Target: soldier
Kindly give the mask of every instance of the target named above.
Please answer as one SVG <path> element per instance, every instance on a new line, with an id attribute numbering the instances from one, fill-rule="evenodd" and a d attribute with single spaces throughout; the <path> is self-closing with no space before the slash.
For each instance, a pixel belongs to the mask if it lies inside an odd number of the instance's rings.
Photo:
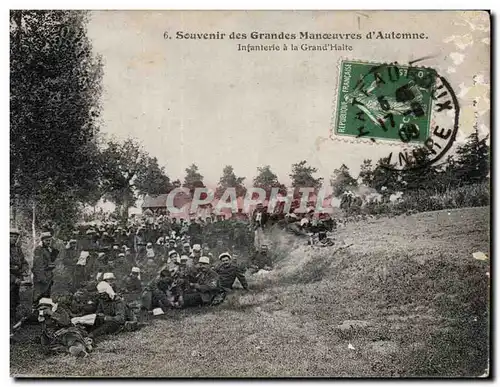
<path id="1" fill-rule="evenodd" d="M 118 296 L 116 294 L 109 283 L 102 281 L 97 285 L 98 299 L 96 313 L 97 315 L 95 323 L 95 329 L 88 335 L 93 339 L 99 336 L 115 333 L 121 329 L 122 329 L 126 321 L 126 307 L 124 301 Z"/>
<path id="2" fill-rule="evenodd" d="M 190 270 L 194 268 L 195 264 L 192 258 L 187 255 L 181 255 L 180 260 L 180 266 L 181 268 L 185 268 Z"/>
<path id="3" fill-rule="evenodd" d="M 181 225 L 177 222 L 177 218 L 174 217 L 172 220 L 171 224 L 171 228 L 177 235 L 180 231 Z"/>
<path id="4" fill-rule="evenodd" d="M 202 244 L 203 240 L 202 236 L 203 232 L 201 224 L 195 220 L 194 220 L 190 222 L 188 229 L 188 233 L 191 237 L 193 243 L 198 244 Z"/>
<path id="5" fill-rule="evenodd" d="M 20 234 L 19 230 L 15 229 L 11 229 L 10 232 L 10 320 L 12 324 L 16 319 L 16 311 L 20 301 L 20 297 L 19 295 L 21 283 L 25 277 L 29 275 L 29 265 L 24 256 L 21 247 L 18 245 Z"/>
<path id="6" fill-rule="evenodd" d="M 167 295 L 172 287 L 173 279 L 169 271 L 165 266 L 160 271 L 159 276 L 148 283 L 144 290 L 142 297 L 142 305 L 145 309 L 150 310 L 160 307 L 165 313 L 171 304 L 171 303 Z"/>
<path id="7" fill-rule="evenodd" d="M 147 259 L 151 259 L 155 260 L 155 253 L 152 242 L 148 242 L 146 246 L 146 257 Z"/>
<path id="8" fill-rule="evenodd" d="M 105 274 L 104 272 L 102 279 L 103 281 L 108 283 L 112 288 L 114 292 L 117 292 L 117 289 L 116 278 L 113 272 L 106 272 Z"/>
<path id="9" fill-rule="evenodd" d="M 130 274 L 124 278 L 124 285 L 123 287 L 124 293 L 128 294 L 133 293 L 133 294 L 142 292 L 142 287 L 141 278 L 140 274 L 141 272 L 139 267 L 133 267 Z"/>
<path id="10" fill-rule="evenodd" d="M 76 264 L 77 258 L 77 240 L 75 239 L 70 239 L 68 243 L 65 248 L 63 260 L 63 264 L 67 269 L 72 270 L 73 266 Z"/>
<path id="11" fill-rule="evenodd" d="M 157 239 L 156 244 L 156 251 L 158 252 L 159 260 L 162 261 L 163 261 L 166 255 L 165 237 L 163 236 L 161 236 Z"/>
<path id="12" fill-rule="evenodd" d="M 176 250 L 170 250 L 168 254 L 168 262 L 171 263 L 177 263 L 180 259 L 179 260 L 179 255 Z"/>
<path id="13" fill-rule="evenodd" d="M 256 251 L 255 255 L 252 258 L 252 265 L 254 265 L 257 269 L 261 269 L 270 270 L 272 267 L 272 263 L 270 258 L 268 254 L 268 246 L 266 245 L 261 245 L 260 250 L 261 251 Z"/>
<path id="14" fill-rule="evenodd" d="M 146 237 L 145 233 L 146 229 L 145 226 L 140 226 L 135 236 L 134 243 L 134 247 L 136 254 L 136 261 L 140 261 L 145 257 L 146 253 Z"/>
<path id="15" fill-rule="evenodd" d="M 127 232 L 122 228 L 124 227 L 119 226 L 116 230 L 116 238 L 115 236 L 116 241 L 120 246 L 123 245 L 128 245 L 128 239 Z M 127 246 L 130 247 L 132 246 Z"/>
<path id="16" fill-rule="evenodd" d="M 184 242 L 183 244 L 183 248 L 181 254 L 184 254 L 189 256 L 191 253 L 191 247 L 189 242 Z"/>
<path id="17" fill-rule="evenodd" d="M 97 302 L 97 295 L 95 291 L 95 285 L 91 287 L 83 287 L 77 290 L 73 295 L 70 308 L 72 317 L 76 317 L 81 316 L 92 314 L 96 312 Z"/>
<path id="18" fill-rule="evenodd" d="M 74 268 L 73 275 L 73 285 L 74 289 L 78 289 L 83 281 L 84 283 L 88 279 L 87 266 L 87 262 L 90 255 L 88 251 L 81 251 L 78 259 Z"/>
<path id="19" fill-rule="evenodd" d="M 58 352 L 69 353 L 74 356 L 87 356 L 89 351 L 92 350 L 92 341 L 84 330 L 77 327 L 71 326 L 71 322 L 69 314 L 65 309 L 56 304 L 49 298 L 41 298 L 38 305 L 38 320 L 42 325 L 41 343 L 47 352 Z"/>
<path id="20" fill-rule="evenodd" d="M 107 254 L 103 252 L 99 252 L 97 258 L 95 265 L 96 275 L 95 279 L 98 281 L 102 280 L 102 275 L 107 271 L 108 267 L 109 258 Z"/>
<path id="21" fill-rule="evenodd" d="M 220 285 L 226 289 L 232 289 L 234 282 L 237 278 L 244 289 L 248 291 L 248 284 L 244 274 L 244 271 L 233 262 L 230 254 L 226 252 L 227 253 L 223 253 L 218 257 L 221 263 L 215 270 L 219 276 Z"/>
<path id="22" fill-rule="evenodd" d="M 198 259 L 201 257 L 202 249 L 201 245 L 199 244 L 194 244 L 192 249 L 192 253 L 190 254 L 190 258 L 192 258 L 194 263 L 194 264 L 198 263 Z"/>
<path id="23" fill-rule="evenodd" d="M 99 247 L 100 251 L 103 251 L 108 252 L 111 250 L 112 246 L 114 243 L 114 238 L 106 231 L 104 231 L 101 235 L 101 237 L 99 241 Z"/>
<path id="24" fill-rule="evenodd" d="M 51 246 L 52 236 L 50 232 L 43 232 L 41 235 L 41 244 L 35 248 L 33 262 L 33 266 L 32 270 L 34 287 L 33 292 L 33 300 L 34 308 L 36 308 L 40 299 L 43 297 L 49 298 L 51 294 L 51 290 L 53 283 L 53 271 L 56 267 L 55 262 L 59 252 Z"/>
<path id="25" fill-rule="evenodd" d="M 183 306 L 210 305 L 220 295 L 225 292 L 219 287 L 219 277 L 217 273 L 210 268 L 210 261 L 209 257 L 201 256 L 198 262 L 198 271 L 196 277 L 196 282 L 190 284 L 190 288 L 195 290 L 193 292 L 185 294 L 184 293 Z"/>
<path id="26" fill-rule="evenodd" d="M 168 247 L 167 245 L 168 250 L 176 250 L 177 247 L 175 238 L 170 238 L 168 242 Z"/>

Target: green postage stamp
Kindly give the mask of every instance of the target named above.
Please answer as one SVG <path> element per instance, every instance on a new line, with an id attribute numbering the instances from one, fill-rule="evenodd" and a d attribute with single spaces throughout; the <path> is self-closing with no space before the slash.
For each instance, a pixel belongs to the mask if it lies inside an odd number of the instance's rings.
<path id="1" fill-rule="evenodd" d="M 382 64 L 353 61 L 341 61 L 340 75 L 338 87 L 334 128 L 335 135 L 369 139 L 373 141 L 377 139 L 393 141 L 401 141 L 405 143 L 422 143 L 429 137 L 431 121 L 431 112 L 434 86 L 437 74 L 435 70 L 423 67 L 415 67 L 396 64 Z"/>

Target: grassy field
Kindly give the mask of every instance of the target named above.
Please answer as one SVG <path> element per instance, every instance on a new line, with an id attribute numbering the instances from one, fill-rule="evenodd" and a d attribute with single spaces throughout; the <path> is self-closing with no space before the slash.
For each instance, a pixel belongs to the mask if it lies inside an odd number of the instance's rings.
<path id="1" fill-rule="evenodd" d="M 488 365 L 489 262 L 474 260 L 472 253 L 478 251 L 489 253 L 489 207 L 430 212 L 350 224 L 338 231 L 338 244 L 351 247 L 311 248 L 277 231 L 270 236 L 278 262 L 276 269 L 266 274 L 260 273 L 250 278 L 252 292 L 235 293 L 220 307 L 177 311 L 137 332 L 120 334 L 104 342 L 86 359 L 75 359 L 65 355 L 44 357 L 35 343 L 19 343 L 11 346 L 11 374 L 28 376 L 231 377 L 315 376 L 319 377 L 476 376 L 483 375 Z"/>

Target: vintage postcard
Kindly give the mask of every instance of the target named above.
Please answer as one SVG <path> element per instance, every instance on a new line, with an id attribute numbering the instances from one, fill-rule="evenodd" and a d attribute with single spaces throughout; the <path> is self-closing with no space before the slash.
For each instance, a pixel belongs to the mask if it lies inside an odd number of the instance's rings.
<path id="1" fill-rule="evenodd" d="M 312 377 L 333 378 L 490 377 L 490 57 L 491 15 L 486 11 L 140 11 L 10 10 L 10 372 L 12 377 L 102 377 L 271 378 Z"/>

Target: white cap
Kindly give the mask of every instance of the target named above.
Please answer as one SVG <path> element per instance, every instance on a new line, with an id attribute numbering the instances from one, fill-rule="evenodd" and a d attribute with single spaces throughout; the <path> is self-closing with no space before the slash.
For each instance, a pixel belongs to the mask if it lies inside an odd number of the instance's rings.
<path id="1" fill-rule="evenodd" d="M 105 273 L 104 272 L 103 279 L 104 281 L 110 279 L 115 279 L 115 277 L 113 273 L 109 272 Z"/>
<path id="2" fill-rule="evenodd" d="M 190 247 L 190 246 L 189 242 L 185 242 L 183 245 L 183 247 Z"/>
<path id="3" fill-rule="evenodd" d="M 112 297 L 114 297 L 115 293 L 112 288 L 110 284 L 104 281 L 102 281 L 97 284 L 97 289 L 98 293 L 103 294 L 101 293 L 106 293 Z"/>
<path id="4" fill-rule="evenodd" d="M 125 257 L 125 254 L 124 253 L 120 253 L 119 252 L 118 257 Z"/>
<path id="5" fill-rule="evenodd" d="M 146 246 L 148 247 L 152 247 L 154 245 L 150 242 L 148 242 Z"/>
<path id="6" fill-rule="evenodd" d="M 47 305 L 54 306 L 53 300 L 50 298 L 41 298 L 39 301 L 39 305 Z"/>
<path id="7" fill-rule="evenodd" d="M 220 260 L 225 257 L 229 257 L 227 258 L 232 259 L 232 256 L 227 252 L 225 252 L 219 255 L 219 260 Z"/>
<path id="8" fill-rule="evenodd" d="M 179 254 L 176 252 L 178 251 L 173 250 L 169 251 L 168 256 L 170 257 L 175 254 Z"/>
<path id="9" fill-rule="evenodd" d="M 185 260 L 185 261 L 189 260 L 189 257 L 186 255 L 182 255 L 180 258 L 181 261 Z"/>
<path id="10" fill-rule="evenodd" d="M 199 258 L 198 262 L 201 263 L 210 264 L 210 258 L 206 256 L 203 256 Z"/>
<path id="11" fill-rule="evenodd" d="M 100 252 L 99 254 L 98 252 L 98 258 L 100 258 L 106 255 L 105 254 L 104 252 Z"/>
<path id="12" fill-rule="evenodd" d="M 131 271 L 135 273 L 139 273 L 141 272 L 139 267 L 133 267 Z"/>
<path id="13" fill-rule="evenodd" d="M 201 245 L 199 244 L 194 244 L 192 249 L 194 250 L 192 251 L 201 251 Z"/>

